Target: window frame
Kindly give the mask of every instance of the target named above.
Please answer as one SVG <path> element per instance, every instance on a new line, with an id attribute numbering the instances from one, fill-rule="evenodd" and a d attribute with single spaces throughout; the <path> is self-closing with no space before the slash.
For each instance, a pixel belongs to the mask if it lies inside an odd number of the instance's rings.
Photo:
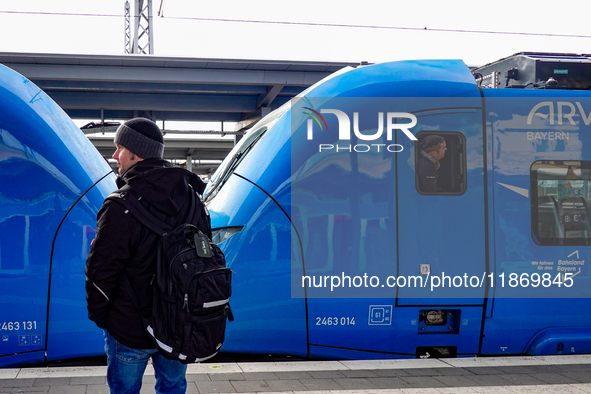
<path id="1" fill-rule="evenodd" d="M 535 160 L 530 167 L 530 191 L 531 237 L 535 244 L 541 246 L 587 246 L 591 245 L 591 216 L 588 201 L 584 197 L 580 197 L 584 201 L 585 217 L 585 226 L 590 230 L 579 230 L 582 231 L 587 231 L 587 235 L 584 239 L 584 241 L 571 243 L 564 227 L 563 218 L 561 211 L 560 201 L 567 198 L 572 199 L 578 197 L 572 196 L 562 197 L 557 200 L 554 196 L 548 195 L 539 196 L 538 191 L 538 175 L 539 167 L 535 169 L 536 165 L 558 166 L 565 167 L 570 162 L 579 162 L 581 169 L 586 169 L 591 176 L 591 161 L 587 160 Z M 553 202 L 555 207 L 555 214 L 557 222 L 555 227 L 560 231 L 561 236 L 557 237 L 540 237 L 539 217 L 540 197 L 553 197 L 547 202 Z M 587 182 L 591 187 L 591 177 L 579 179 Z M 559 181 L 562 179 L 555 179 Z M 577 238 L 582 240 L 584 238 Z"/>

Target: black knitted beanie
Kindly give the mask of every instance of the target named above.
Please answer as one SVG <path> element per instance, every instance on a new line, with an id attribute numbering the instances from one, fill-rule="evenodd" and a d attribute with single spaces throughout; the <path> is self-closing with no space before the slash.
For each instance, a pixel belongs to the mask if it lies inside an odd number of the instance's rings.
<path id="1" fill-rule="evenodd" d="M 144 159 L 153 158 L 162 158 L 164 147 L 164 141 L 162 132 L 158 126 L 152 121 L 148 119 L 139 117 L 127 121 L 118 128 L 115 135 L 114 143 L 123 146 L 136 155 Z"/>

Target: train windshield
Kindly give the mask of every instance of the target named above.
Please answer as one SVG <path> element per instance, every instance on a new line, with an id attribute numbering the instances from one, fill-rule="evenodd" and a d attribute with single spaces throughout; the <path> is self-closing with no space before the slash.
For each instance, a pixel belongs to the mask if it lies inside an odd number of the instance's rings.
<path id="1" fill-rule="evenodd" d="M 585 161 L 537 161 L 531 166 L 532 214 L 532 234 L 535 242 L 540 245 L 591 245 L 591 217 L 589 213 L 589 204 L 591 200 L 591 162 Z"/>
<path id="2" fill-rule="evenodd" d="M 207 202 L 215 196 L 234 172 L 234 171 L 246 156 L 264 135 L 290 108 L 290 101 L 281 106 L 252 127 L 238 143 L 224 160 L 214 175 L 204 195 L 204 201 Z"/>
<path id="3" fill-rule="evenodd" d="M 213 180 L 204 197 L 204 200 L 207 201 L 211 198 L 216 195 L 243 159 L 256 144 L 265 133 L 267 131 L 267 127 L 260 127 L 247 134 L 239 143 L 231 153 L 231 158 L 227 158 L 222 165 L 216 176 Z"/>

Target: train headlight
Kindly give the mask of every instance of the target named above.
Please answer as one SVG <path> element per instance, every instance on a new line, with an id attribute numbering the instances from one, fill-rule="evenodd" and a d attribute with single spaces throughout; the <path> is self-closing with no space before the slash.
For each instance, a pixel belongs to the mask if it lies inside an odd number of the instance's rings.
<path id="1" fill-rule="evenodd" d="M 212 229 L 212 242 L 218 244 L 225 241 L 226 240 L 243 229 L 243 226 L 234 226 L 232 227 L 227 227 Z"/>
<path id="2" fill-rule="evenodd" d="M 428 325 L 432 326 L 437 325 L 445 325 L 447 322 L 447 314 L 445 310 L 429 310 L 425 311 L 425 324 Z"/>

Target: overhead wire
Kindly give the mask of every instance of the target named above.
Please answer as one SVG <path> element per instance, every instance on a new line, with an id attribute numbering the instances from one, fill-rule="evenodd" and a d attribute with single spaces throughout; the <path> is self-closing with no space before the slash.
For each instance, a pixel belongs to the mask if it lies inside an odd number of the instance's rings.
<path id="1" fill-rule="evenodd" d="M 166 19 L 211 22 L 238 23 L 265 24 L 269 24 L 291 26 L 331 27 L 346 28 L 373 29 L 392 30 L 420 31 L 458 33 L 479 34 L 488 34 L 511 35 L 546 37 L 569 38 L 591 38 L 591 35 L 548 33 L 514 32 L 508 31 L 477 30 L 418 27 L 386 26 L 374 25 L 361 25 L 349 24 L 327 23 L 303 22 L 277 21 L 236 19 L 220 18 L 186 17 L 178 16 L 167 16 Z M 0 14 L 46 15 L 58 16 L 97 17 L 123 17 L 123 14 L 99 14 L 77 13 L 48 12 L 36 11 L 10 11 L 0 10 Z"/>

